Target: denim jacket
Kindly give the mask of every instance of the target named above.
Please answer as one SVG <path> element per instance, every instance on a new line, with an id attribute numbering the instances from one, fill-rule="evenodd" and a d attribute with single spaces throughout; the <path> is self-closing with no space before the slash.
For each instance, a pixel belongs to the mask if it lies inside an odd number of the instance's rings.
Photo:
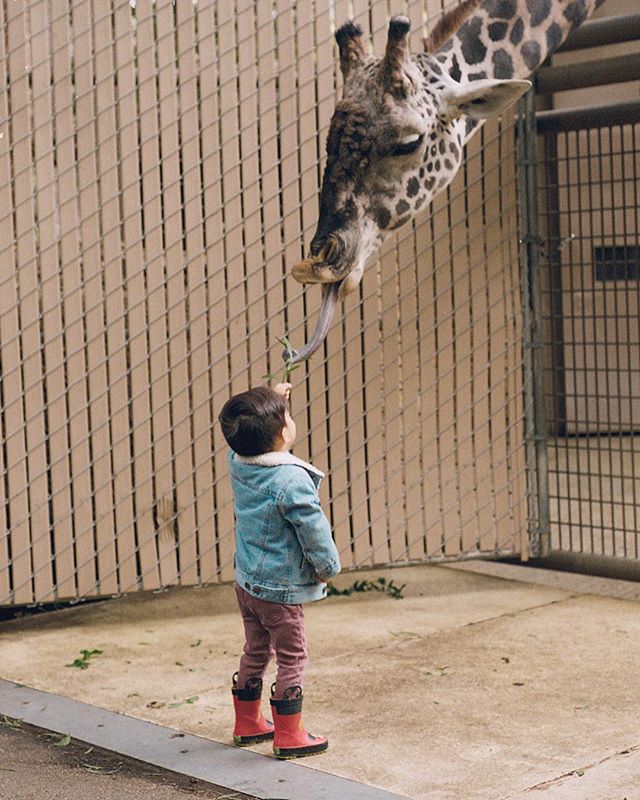
<path id="1" fill-rule="evenodd" d="M 272 602 L 295 604 L 318 600 L 326 596 L 326 585 L 322 582 L 341 572 L 339 555 L 332 538 L 329 523 L 321 508 L 318 495 L 318 485 L 325 474 L 288 452 L 273 452 L 246 458 L 230 451 L 228 458 L 236 519 L 236 550 L 234 561 L 237 583 L 253 596 Z"/>

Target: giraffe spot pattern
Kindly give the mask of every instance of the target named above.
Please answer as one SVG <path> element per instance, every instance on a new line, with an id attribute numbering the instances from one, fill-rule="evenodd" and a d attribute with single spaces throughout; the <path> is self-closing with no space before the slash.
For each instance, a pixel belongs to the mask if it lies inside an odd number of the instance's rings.
<path id="1" fill-rule="evenodd" d="M 401 216 L 411 209 L 409 204 L 406 200 L 402 199 L 396 204 L 396 213 Z"/>
<path id="2" fill-rule="evenodd" d="M 537 27 L 549 16 L 551 9 L 551 0 L 527 0 L 527 7 L 531 15 L 530 21 L 531 27 Z"/>
<path id="3" fill-rule="evenodd" d="M 457 145 L 453 142 L 451 142 L 449 146 L 449 148 L 454 157 L 458 158 L 457 157 L 459 154 L 459 150 Z"/>
<path id="4" fill-rule="evenodd" d="M 494 77 L 498 79 L 508 79 L 513 77 L 514 71 L 512 58 L 508 52 L 503 49 L 499 49 L 492 55 L 493 71 Z"/>
<path id="5" fill-rule="evenodd" d="M 372 215 L 374 220 L 380 229 L 383 230 L 389 226 L 391 215 L 388 209 L 382 205 L 378 205 L 371 208 Z"/>
<path id="6" fill-rule="evenodd" d="M 512 19 L 515 15 L 517 6 L 517 0 L 498 0 L 489 13 L 490 18 Z"/>
<path id="7" fill-rule="evenodd" d="M 522 47 L 521 51 L 524 62 L 529 69 L 534 71 L 541 61 L 541 53 L 539 44 L 534 41 L 527 41 Z"/>
<path id="8" fill-rule="evenodd" d="M 425 187 L 428 191 L 432 190 L 435 184 L 435 178 L 433 177 L 429 177 L 425 182 Z"/>
<path id="9" fill-rule="evenodd" d="M 460 82 L 461 75 L 462 75 L 457 56 L 454 55 L 452 62 L 452 66 L 450 72 L 450 74 L 454 81 Z"/>
<path id="10" fill-rule="evenodd" d="M 510 40 L 511 44 L 515 46 L 519 44 L 523 37 L 524 33 L 524 23 L 522 18 L 518 18 L 514 24 L 510 36 Z"/>
<path id="11" fill-rule="evenodd" d="M 487 48 L 481 38 L 481 34 L 482 20 L 478 18 L 473 18 L 463 26 L 459 32 L 459 36 L 462 54 L 466 64 L 471 65 L 481 63 L 484 59 L 487 52 Z"/>
<path id="12" fill-rule="evenodd" d="M 475 80 L 479 80 L 487 78 L 487 74 L 486 71 L 478 71 L 480 72 L 476 72 L 470 73 L 468 75 L 468 80 L 472 81 Z"/>
<path id="13" fill-rule="evenodd" d="M 419 180 L 414 176 L 409 179 L 407 186 L 407 193 L 408 197 L 413 197 L 418 194 L 419 188 Z"/>
<path id="14" fill-rule="evenodd" d="M 562 38 L 562 30 L 557 23 L 553 23 L 548 29 L 546 33 L 547 44 L 549 52 L 554 52 L 560 45 Z"/>
<path id="15" fill-rule="evenodd" d="M 491 41 L 495 42 L 500 41 L 506 36 L 508 25 L 506 22 L 496 22 L 489 24 L 488 29 L 489 36 Z"/>
<path id="16" fill-rule="evenodd" d="M 587 15 L 585 3 L 585 0 L 575 0 L 563 13 L 565 18 L 575 26 L 580 24 L 585 19 Z"/>

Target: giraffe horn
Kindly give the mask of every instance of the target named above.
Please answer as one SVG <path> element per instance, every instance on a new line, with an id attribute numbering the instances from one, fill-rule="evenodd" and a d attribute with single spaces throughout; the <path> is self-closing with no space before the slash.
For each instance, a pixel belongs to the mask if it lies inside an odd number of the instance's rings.
<path id="1" fill-rule="evenodd" d="M 387 90 L 398 97 L 406 97 L 411 89 L 412 84 L 405 71 L 405 67 L 409 59 L 408 36 L 410 29 L 410 20 L 404 16 L 395 16 L 390 19 L 386 51 L 381 65 L 383 80 Z"/>
<path id="2" fill-rule="evenodd" d="M 356 24 L 349 20 L 339 28 L 334 35 L 339 47 L 340 57 L 340 67 L 345 82 L 351 70 L 351 69 L 360 65 L 366 56 L 362 42 L 362 29 Z"/>
<path id="3" fill-rule="evenodd" d="M 465 0 L 454 9 L 442 16 L 427 39 L 424 40 L 424 48 L 426 53 L 435 53 L 455 34 L 467 19 L 480 4 L 483 0 Z"/>

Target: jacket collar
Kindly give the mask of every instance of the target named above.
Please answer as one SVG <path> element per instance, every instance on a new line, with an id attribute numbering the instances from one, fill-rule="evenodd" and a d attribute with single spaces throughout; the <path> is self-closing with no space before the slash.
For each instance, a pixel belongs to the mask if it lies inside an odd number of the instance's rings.
<path id="1" fill-rule="evenodd" d="M 303 468 L 321 478 L 325 477 L 324 473 L 311 464 L 295 456 L 291 453 L 287 451 L 274 451 L 254 456 L 242 456 L 236 453 L 234 455 L 235 460 L 239 463 L 249 465 L 255 465 L 268 467 L 272 467 L 282 465 L 295 465 Z"/>

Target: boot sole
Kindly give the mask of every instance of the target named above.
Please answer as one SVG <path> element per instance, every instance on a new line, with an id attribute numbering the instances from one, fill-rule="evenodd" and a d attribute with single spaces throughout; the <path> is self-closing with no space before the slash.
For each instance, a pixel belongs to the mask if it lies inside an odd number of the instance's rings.
<path id="1" fill-rule="evenodd" d="M 320 754 L 324 752 L 328 749 L 329 743 L 325 741 L 324 743 L 305 747 L 295 748 L 274 748 L 274 755 L 279 759 L 290 759 L 304 757 L 310 755 Z"/>
<path id="2" fill-rule="evenodd" d="M 234 743 L 239 746 L 246 746 L 271 740 L 275 737 L 273 732 L 265 732 L 267 733 L 251 736 L 233 736 Z"/>

